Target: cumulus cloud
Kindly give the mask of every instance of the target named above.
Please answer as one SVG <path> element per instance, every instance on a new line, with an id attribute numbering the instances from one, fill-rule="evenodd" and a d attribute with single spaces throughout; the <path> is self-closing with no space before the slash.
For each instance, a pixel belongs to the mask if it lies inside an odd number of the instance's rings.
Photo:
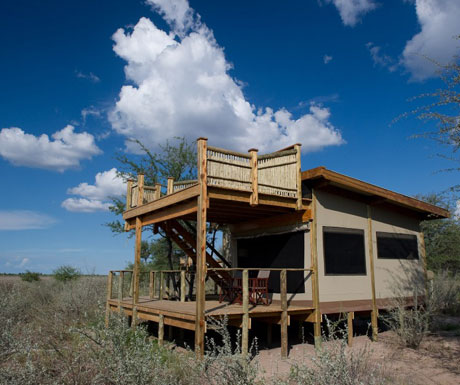
<path id="1" fill-rule="evenodd" d="M 326 54 L 325 56 L 324 54 L 323 60 L 324 64 L 328 64 L 333 58 L 332 56 Z"/>
<path id="2" fill-rule="evenodd" d="M 374 66 L 387 67 L 390 72 L 394 72 L 397 69 L 398 65 L 392 57 L 387 55 L 383 53 L 381 47 L 376 45 L 372 42 L 367 42 L 366 46 L 371 56 Z"/>
<path id="3" fill-rule="evenodd" d="M 239 81 L 228 75 L 232 65 L 227 62 L 222 48 L 217 44 L 212 33 L 189 6 L 187 1 L 147 0 L 170 24 L 170 32 L 164 32 L 146 18 L 141 18 L 131 31 L 120 29 L 113 35 L 115 53 L 126 61 L 125 72 L 127 80 L 131 83 L 122 87 L 119 98 L 109 116 L 113 129 L 124 137 L 140 139 L 148 147 L 154 148 L 174 136 L 182 136 L 192 140 L 204 135 L 215 145 L 230 147 L 244 151 L 251 147 L 258 147 L 260 151 L 270 151 L 298 142 L 302 143 L 304 152 L 317 150 L 330 145 L 344 144 L 341 134 L 331 123 L 329 109 L 320 105 L 312 104 L 307 114 L 295 117 L 283 107 L 276 111 L 268 107 L 256 107 L 246 100 Z M 134 152 L 139 150 L 127 140 L 127 149 Z"/>
<path id="4" fill-rule="evenodd" d="M 453 56 L 459 52 L 460 41 L 453 38 L 460 34 L 459 24 L 460 16 L 460 2 L 451 0 L 415 0 L 416 15 L 421 28 L 421 31 L 414 36 L 407 43 L 402 54 L 402 63 L 411 74 L 411 79 L 417 81 L 421 81 L 426 79 L 435 75 L 438 68 L 429 58 L 442 64 L 446 64 L 452 60 Z"/>
<path id="5" fill-rule="evenodd" d="M 13 230 L 21 230 L 42 229 L 47 228 L 54 224 L 57 221 L 55 219 L 45 214 L 38 212 L 26 210 L 0 210 L 0 231 Z"/>
<path id="6" fill-rule="evenodd" d="M 360 21 L 362 16 L 369 12 L 373 10 L 377 7 L 377 3 L 373 0 L 326 0 L 327 3 L 333 3 L 339 12 L 341 18 L 344 25 L 353 27 Z"/>
<path id="7" fill-rule="evenodd" d="M 54 133 L 50 138 L 45 134 L 40 135 L 39 137 L 26 133 L 21 129 L 16 127 L 8 128 L 3 128 L 0 132 L 0 155 L 5 159 L 17 166 L 23 166 L 37 168 L 48 169 L 61 172 L 69 168 L 74 168 L 79 166 L 81 160 L 86 159 L 90 159 L 95 155 L 100 154 L 101 150 L 96 145 L 93 135 L 86 132 L 79 133 L 75 133 L 73 125 L 68 125 L 61 130 Z"/>
<path id="8" fill-rule="evenodd" d="M 97 173 L 95 177 L 95 182 L 93 185 L 86 183 L 80 183 L 78 186 L 68 189 L 67 194 L 79 196 L 66 199 L 62 202 L 61 206 L 69 211 L 76 212 L 85 212 L 108 211 L 111 203 L 106 201 L 111 197 L 119 197 L 126 192 L 126 186 L 122 179 L 117 176 L 117 168 L 113 168 L 110 170 Z"/>

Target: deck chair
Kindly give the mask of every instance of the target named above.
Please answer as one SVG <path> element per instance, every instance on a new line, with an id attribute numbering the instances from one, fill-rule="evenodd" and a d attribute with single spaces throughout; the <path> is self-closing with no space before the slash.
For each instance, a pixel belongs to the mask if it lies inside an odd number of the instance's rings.
<path id="1" fill-rule="evenodd" d="M 233 278 L 224 280 L 222 279 L 219 286 L 220 286 L 219 302 L 223 302 L 223 301 L 227 300 L 231 303 L 237 302 L 242 303 L 242 271 L 236 271 Z"/>
<path id="2" fill-rule="evenodd" d="M 250 292 L 251 302 L 254 304 L 260 304 L 269 305 L 270 303 L 269 295 L 268 290 L 268 283 L 270 274 L 270 270 L 259 270 L 257 277 L 251 280 L 252 285 L 250 287 Z"/>

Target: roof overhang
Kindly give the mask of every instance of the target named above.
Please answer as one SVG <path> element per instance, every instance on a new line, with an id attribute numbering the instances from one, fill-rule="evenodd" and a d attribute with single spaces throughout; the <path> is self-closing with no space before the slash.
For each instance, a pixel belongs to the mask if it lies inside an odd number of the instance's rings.
<path id="1" fill-rule="evenodd" d="M 414 212 L 424 219 L 432 219 L 447 218 L 450 216 L 449 211 L 437 206 L 382 188 L 362 181 L 333 171 L 329 170 L 324 167 L 319 167 L 302 172 L 302 181 L 306 181 L 309 186 L 316 188 L 324 188 L 333 187 L 353 193 L 357 198 L 362 200 L 369 204 L 389 204 L 405 208 Z"/>

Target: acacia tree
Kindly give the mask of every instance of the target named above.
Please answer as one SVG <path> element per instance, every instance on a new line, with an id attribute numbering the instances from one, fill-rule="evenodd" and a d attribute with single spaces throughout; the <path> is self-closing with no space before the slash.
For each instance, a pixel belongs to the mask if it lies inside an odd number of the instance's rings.
<path id="1" fill-rule="evenodd" d="M 443 83 L 443 87 L 433 92 L 422 94 L 413 99 L 434 99 L 434 101 L 410 112 L 410 114 L 415 114 L 419 120 L 436 122 L 435 129 L 424 132 L 415 136 L 428 138 L 446 146 L 449 150 L 449 154 L 440 155 L 453 161 L 457 164 L 460 163 L 460 158 L 457 153 L 460 147 L 460 56 L 456 55 L 450 64 L 443 64 L 433 61 L 439 68 L 440 77 Z M 451 171 L 460 171 L 460 166 L 456 165 L 449 170 Z M 457 38 L 460 45 L 460 34 Z"/>
<path id="2" fill-rule="evenodd" d="M 194 143 L 189 143 L 183 138 L 174 137 L 172 141 L 168 141 L 163 145 L 159 145 L 159 152 L 153 152 L 138 140 L 131 140 L 139 146 L 140 154 L 131 156 L 124 153 L 117 154 L 116 158 L 119 163 L 118 176 L 125 180 L 136 179 L 138 174 L 144 174 L 145 185 L 153 185 L 159 183 L 164 186 L 167 184 L 167 178 L 172 177 L 177 180 L 195 179 L 197 161 Z M 170 269 L 174 269 L 177 265 L 181 253 L 166 234 L 160 231 L 158 236 L 154 236 L 153 225 L 144 227 L 143 231 L 152 233 L 152 241 L 142 243 L 141 255 L 145 265 L 150 258 L 151 268 L 165 268 L 168 264 Z M 121 216 L 126 207 L 123 199 L 113 198 L 110 210 L 116 215 Z M 106 224 L 115 235 L 125 233 L 123 222 L 117 219 Z M 130 230 L 128 237 L 134 236 L 134 230 Z"/>

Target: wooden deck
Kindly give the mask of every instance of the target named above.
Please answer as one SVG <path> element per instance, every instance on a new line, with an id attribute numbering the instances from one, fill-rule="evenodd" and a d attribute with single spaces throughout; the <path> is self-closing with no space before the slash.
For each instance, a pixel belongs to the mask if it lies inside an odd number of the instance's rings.
<path id="1" fill-rule="evenodd" d="M 196 311 L 196 301 L 185 302 L 151 299 L 148 297 L 140 297 L 137 307 L 137 315 L 139 319 L 159 322 L 161 314 L 164 319 L 164 324 L 190 330 L 195 330 Z M 216 300 L 207 300 L 205 303 L 205 315 L 207 322 L 207 327 L 213 325 L 209 318 L 220 319 L 227 317 L 229 325 L 241 327 L 244 313 L 242 305 L 236 304 L 230 304 L 226 302 L 221 303 Z M 280 323 L 282 312 L 281 304 L 277 301 L 269 305 L 249 305 L 249 328 L 251 328 L 251 319 L 256 319 L 259 321 L 278 324 Z M 287 310 L 288 314 L 288 323 L 291 316 L 297 318 L 304 319 L 306 322 L 315 308 L 309 306 L 289 305 Z M 126 315 L 132 315 L 132 298 L 126 297 L 120 302 L 116 299 L 107 300 L 112 311 L 120 311 L 120 305 Z"/>

